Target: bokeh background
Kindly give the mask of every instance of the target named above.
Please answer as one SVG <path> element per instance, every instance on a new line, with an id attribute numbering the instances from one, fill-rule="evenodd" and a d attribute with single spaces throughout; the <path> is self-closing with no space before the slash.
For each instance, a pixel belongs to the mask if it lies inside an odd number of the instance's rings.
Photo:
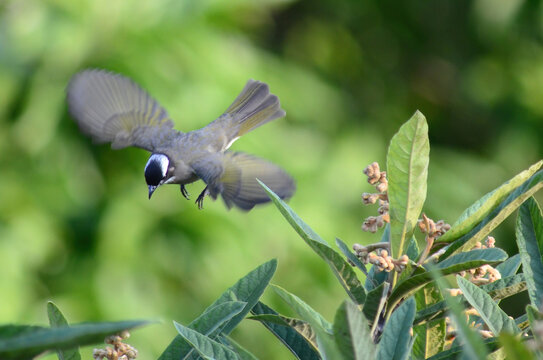
<path id="1" fill-rule="evenodd" d="M 163 322 L 134 332 L 130 342 L 140 350 L 140 359 L 156 359 L 176 333 L 171 320 L 187 324 L 238 278 L 270 258 L 278 258 L 279 266 L 273 282 L 299 295 L 330 320 L 345 295 L 323 262 L 301 241 L 273 206 L 262 206 L 248 213 L 226 210 L 221 202 L 206 201 L 204 211 L 182 197 L 177 186 L 161 187 L 149 202 L 142 172 L 149 154 L 136 148 L 113 152 L 107 145 L 96 146 L 80 133 L 66 112 L 65 87 L 73 73 L 88 67 L 104 68 L 131 76 L 164 105 L 180 130 L 186 131 L 204 126 L 224 111 L 250 77 L 267 82 L 281 100 L 288 117 L 269 124 L 240 139 L 232 148 L 273 160 L 294 175 L 299 189 L 289 205 L 329 243 L 337 236 L 349 244 L 376 242 L 380 235 L 361 233 L 360 224 L 377 209 L 361 205 L 360 194 L 371 189 L 361 171 L 371 161 L 384 162 L 388 140 L 417 108 L 426 115 L 430 127 L 431 155 L 426 213 L 433 218 L 453 222 L 466 206 L 542 157 L 543 125 L 543 8 L 540 0 L 411 1 L 171 0 L 135 1 L 89 0 L 5 0 L 0 3 L 0 322 L 46 324 L 45 301 L 54 300 L 71 322 L 149 318 Z M 245 320 L 233 336 L 262 359 L 282 359 L 290 356 L 261 325 Z M 494 233 L 498 241 L 510 254 L 515 252 L 512 219 Z M 277 297 L 268 292 L 263 300 L 278 309 L 285 309 Z M 202 182 L 187 187 L 194 200 L 203 187 Z"/>

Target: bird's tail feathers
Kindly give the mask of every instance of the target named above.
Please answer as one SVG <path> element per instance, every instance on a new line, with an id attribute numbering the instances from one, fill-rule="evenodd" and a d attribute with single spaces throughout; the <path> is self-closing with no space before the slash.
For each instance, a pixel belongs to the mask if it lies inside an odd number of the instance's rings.
<path id="1" fill-rule="evenodd" d="M 287 113 L 281 108 L 279 100 L 277 96 L 269 92 L 268 84 L 251 79 L 247 83 L 242 91 L 230 106 L 225 112 L 233 117 L 235 122 L 239 124 L 238 137 L 272 120 L 282 117 Z"/>

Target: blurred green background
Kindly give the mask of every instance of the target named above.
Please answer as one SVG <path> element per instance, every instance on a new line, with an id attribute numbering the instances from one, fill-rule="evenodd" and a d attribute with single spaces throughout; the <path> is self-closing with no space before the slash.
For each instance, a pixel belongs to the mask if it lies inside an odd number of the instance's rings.
<path id="1" fill-rule="evenodd" d="M 140 149 L 112 150 L 106 145 L 96 146 L 81 134 L 66 112 L 65 87 L 73 73 L 88 67 L 104 68 L 131 76 L 165 106 L 179 130 L 188 131 L 205 125 L 223 112 L 250 78 L 266 81 L 281 100 L 288 117 L 269 124 L 240 139 L 232 148 L 265 157 L 281 165 L 295 176 L 299 189 L 289 205 L 326 240 L 333 243 L 336 236 L 349 244 L 375 242 L 381 236 L 363 233 L 359 228 L 364 218 L 376 214 L 376 207 L 362 207 L 360 194 L 371 189 L 361 171 L 370 162 L 379 161 L 383 166 L 388 140 L 417 108 L 427 116 L 430 128 L 431 154 L 426 214 L 452 223 L 466 206 L 542 157 L 543 129 L 543 12 L 541 0 L 407 1 L 170 0 L 137 1 L 99 0 L 3 0 L 0 5 L 0 322 L 46 324 L 45 301 L 54 300 L 71 322 L 143 318 L 160 319 L 164 322 L 134 332 L 130 343 L 140 351 L 140 359 L 156 358 L 176 334 L 171 319 L 187 324 L 238 278 L 270 258 L 278 258 L 279 266 L 273 282 L 295 293 L 330 319 L 345 295 L 325 264 L 301 241 L 272 205 L 259 207 L 250 212 L 227 211 L 221 202 L 206 201 L 204 211 L 182 197 L 177 186 L 160 188 L 149 202 L 143 172 L 148 154 Z M 288 353 L 260 325 L 245 320 L 233 336 L 262 359 L 288 359 Z M 515 250 L 512 220 L 494 233 L 501 246 L 512 254 Z M 285 309 L 277 297 L 268 292 L 263 300 L 278 309 Z M 203 187 L 202 182 L 187 187 L 194 200 Z"/>

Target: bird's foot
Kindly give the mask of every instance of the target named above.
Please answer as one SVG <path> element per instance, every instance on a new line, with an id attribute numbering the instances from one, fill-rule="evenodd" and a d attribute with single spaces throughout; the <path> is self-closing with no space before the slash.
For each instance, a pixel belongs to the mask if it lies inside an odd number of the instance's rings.
<path id="1" fill-rule="evenodd" d="M 196 200 L 196 202 L 195 202 L 200 210 L 203 209 L 203 202 L 206 195 L 208 195 L 208 187 L 206 186 L 202 192 L 200 194 Z"/>
<path id="2" fill-rule="evenodd" d="M 180 189 L 183 196 L 188 200 L 190 196 L 190 195 L 186 189 L 184 185 L 180 185 Z"/>

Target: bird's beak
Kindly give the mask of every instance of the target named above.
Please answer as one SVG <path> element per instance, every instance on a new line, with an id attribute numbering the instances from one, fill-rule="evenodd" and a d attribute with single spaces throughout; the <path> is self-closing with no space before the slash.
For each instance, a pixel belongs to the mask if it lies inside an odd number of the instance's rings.
<path id="1" fill-rule="evenodd" d="M 151 199 L 152 194 L 153 194 L 157 187 L 158 186 L 148 185 L 149 193 L 149 199 Z"/>

